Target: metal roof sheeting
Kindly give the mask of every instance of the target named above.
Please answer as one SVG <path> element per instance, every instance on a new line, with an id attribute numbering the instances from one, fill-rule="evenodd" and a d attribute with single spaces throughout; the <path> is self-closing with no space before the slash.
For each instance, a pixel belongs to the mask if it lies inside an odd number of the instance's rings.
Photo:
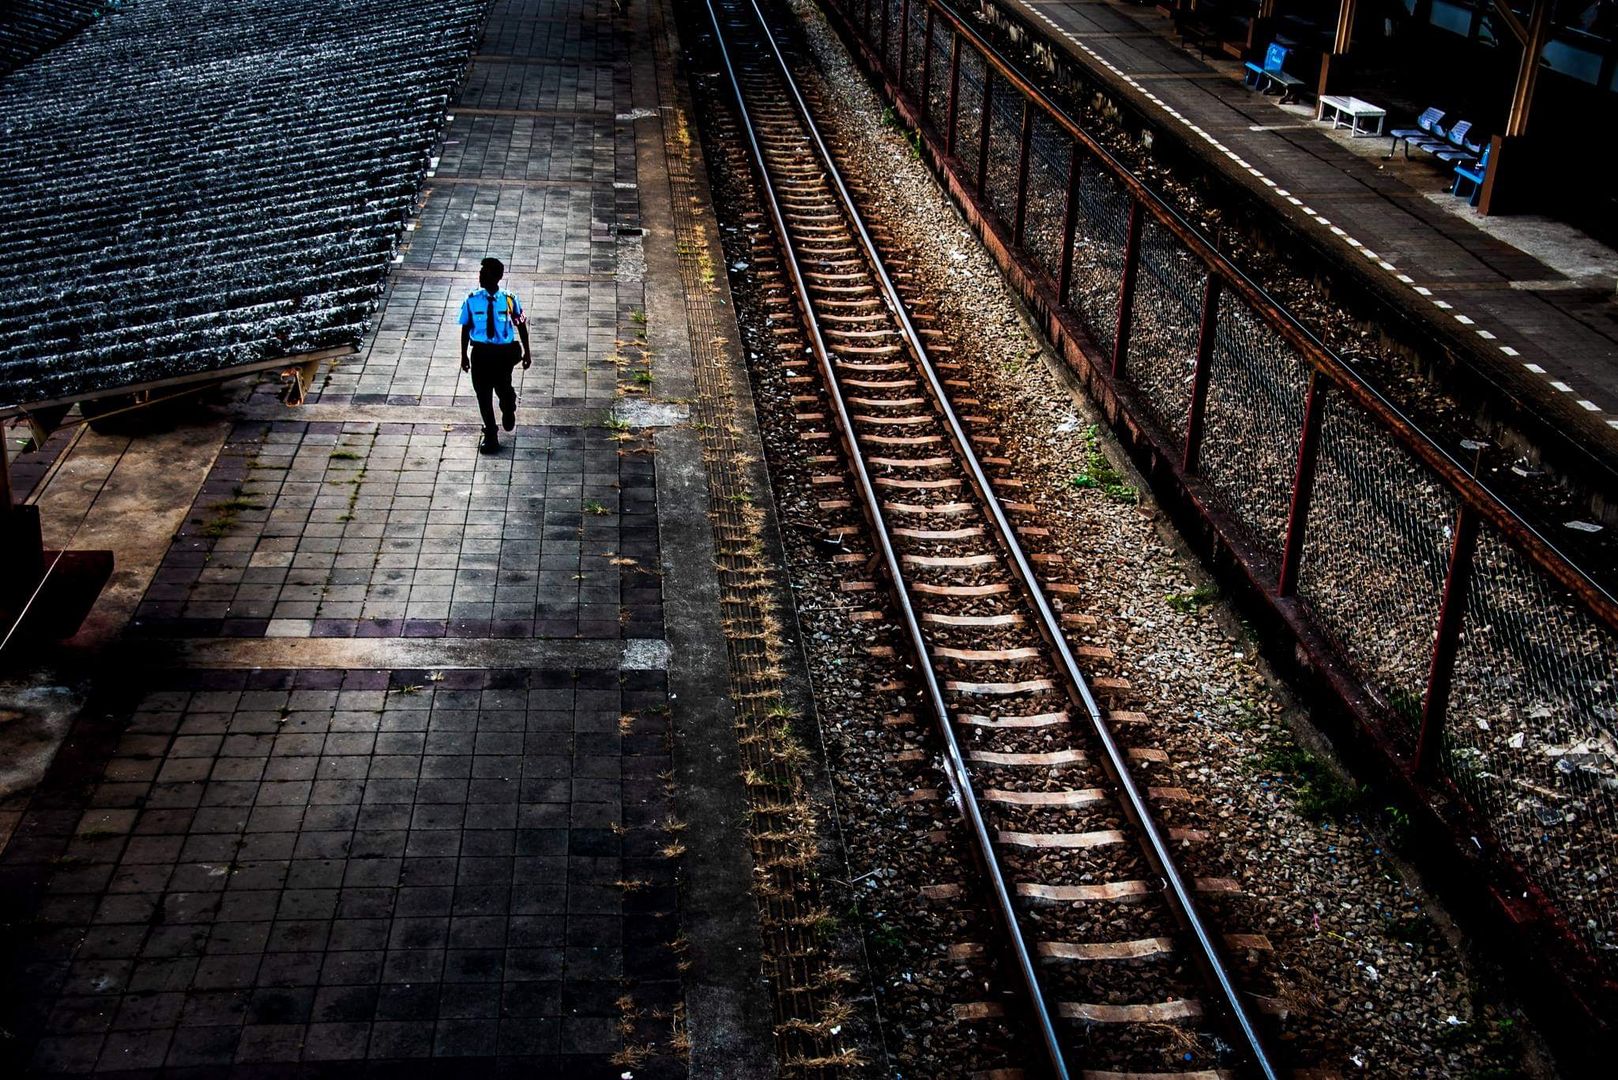
<path id="1" fill-rule="evenodd" d="M 445 110 L 481 26 L 486 0 L 142 0 L 0 80 L 0 410 L 97 394 L 356 342 L 366 328 L 404 222 L 413 207 Z"/>
<path id="2" fill-rule="evenodd" d="M 26 63 L 75 33 L 94 20 L 119 9 L 128 0 L 0 0 L 0 76 Z"/>

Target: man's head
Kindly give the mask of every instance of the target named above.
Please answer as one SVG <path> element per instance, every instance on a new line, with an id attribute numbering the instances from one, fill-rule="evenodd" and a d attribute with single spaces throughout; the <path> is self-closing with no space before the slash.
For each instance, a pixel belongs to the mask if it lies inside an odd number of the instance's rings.
<path id="1" fill-rule="evenodd" d="M 479 278 L 481 287 L 491 292 L 496 290 L 504 274 L 504 265 L 498 258 L 488 257 L 482 261 Z"/>

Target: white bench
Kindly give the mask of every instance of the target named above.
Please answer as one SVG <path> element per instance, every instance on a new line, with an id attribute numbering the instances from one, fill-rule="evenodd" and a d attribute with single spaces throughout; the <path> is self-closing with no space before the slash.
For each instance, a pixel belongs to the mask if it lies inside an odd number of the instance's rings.
<path id="1" fill-rule="evenodd" d="M 1319 98 L 1316 120 L 1330 119 L 1334 129 L 1346 125 L 1350 127 L 1352 137 L 1363 135 L 1381 136 L 1387 110 L 1352 96 L 1326 95 Z M 1374 121 L 1374 129 L 1361 124 L 1368 125 Z"/>

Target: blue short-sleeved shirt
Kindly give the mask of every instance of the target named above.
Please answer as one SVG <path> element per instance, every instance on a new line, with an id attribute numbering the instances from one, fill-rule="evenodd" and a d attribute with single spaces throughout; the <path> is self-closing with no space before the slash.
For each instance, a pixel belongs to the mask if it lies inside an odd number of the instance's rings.
<path id="1" fill-rule="evenodd" d="M 481 288 L 470 293 L 461 306 L 458 323 L 471 328 L 470 339 L 474 342 L 488 344 L 509 344 L 517 340 L 514 319 L 523 316 L 523 309 L 519 299 L 503 290 L 497 290 L 493 295 L 494 305 L 494 326 L 489 326 L 490 293 Z"/>

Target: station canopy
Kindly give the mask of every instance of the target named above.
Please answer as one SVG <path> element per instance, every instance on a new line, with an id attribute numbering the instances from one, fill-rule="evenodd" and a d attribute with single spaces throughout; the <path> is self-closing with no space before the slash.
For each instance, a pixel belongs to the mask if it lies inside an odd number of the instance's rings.
<path id="1" fill-rule="evenodd" d="M 481 28 L 486 0 L 120 0 L 78 32 L 0 77 L 0 415 L 152 385 L 191 380 L 356 342 L 366 328 L 444 120 L 445 107 Z"/>

